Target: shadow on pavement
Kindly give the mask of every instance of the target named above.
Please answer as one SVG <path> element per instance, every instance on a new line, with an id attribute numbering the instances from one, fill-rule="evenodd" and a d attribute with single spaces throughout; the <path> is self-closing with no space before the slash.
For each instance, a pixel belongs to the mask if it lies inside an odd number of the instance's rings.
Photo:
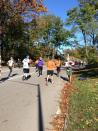
<path id="1" fill-rule="evenodd" d="M 5 77 L 0 79 L 0 83 L 4 82 L 9 79 L 9 77 Z"/>
<path id="2" fill-rule="evenodd" d="M 69 81 L 67 77 L 60 76 L 60 78 L 64 80 L 65 81 Z M 53 74 L 57 76 L 57 73 L 55 73 Z"/>
<path id="3" fill-rule="evenodd" d="M 24 82 L 14 81 L 10 81 L 13 82 L 24 84 L 33 85 L 39 87 L 37 88 L 38 92 L 38 121 L 39 119 L 38 123 L 39 127 L 39 131 L 44 131 L 43 119 L 42 108 L 41 98 L 40 85 L 39 84 L 35 84 Z"/>
<path id="4" fill-rule="evenodd" d="M 9 79 L 19 74 L 16 73 L 14 75 L 13 73 L 11 77 L 6 76 L 8 77 L 4 77 L 0 79 L 0 83 L 4 82 Z"/>
<path id="5" fill-rule="evenodd" d="M 61 76 L 59 77 L 65 81 L 69 81 L 68 78 Z"/>
<path id="6" fill-rule="evenodd" d="M 11 82 L 19 83 L 22 84 L 33 85 L 38 87 L 38 84 L 35 84 L 26 82 L 22 81 L 24 82 L 19 81 L 11 80 Z M 25 81 L 26 81 L 26 80 L 25 79 Z"/>
<path id="7" fill-rule="evenodd" d="M 14 74 L 12 74 L 12 76 L 10 78 L 15 76 L 19 74 L 16 73 Z"/>
<path id="8" fill-rule="evenodd" d="M 57 76 L 57 73 L 53 73 L 53 74 Z"/>
<path id="9" fill-rule="evenodd" d="M 42 110 L 41 96 L 40 87 L 39 83 L 38 85 L 38 118 L 39 116 L 38 121 L 39 119 L 38 123 L 39 127 L 39 131 L 44 131 L 43 117 Z"/>

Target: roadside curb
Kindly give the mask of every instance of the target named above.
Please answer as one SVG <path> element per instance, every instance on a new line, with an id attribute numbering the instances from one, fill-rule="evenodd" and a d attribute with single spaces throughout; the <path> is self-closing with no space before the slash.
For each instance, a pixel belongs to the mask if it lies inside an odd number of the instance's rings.
<path id="1" fill-rule="evenodd" d="M 68 121 L 67 123 L 68 118 L 68 114 L 69 104 L 69 98 L 71 93 L 73 89 L 73 88 L 72 84 L 71 84 L 67 82 L 64 86 L 64 87 L 61 91 L 59 102 L 59 105 L 56 113 L 53 117 L 52 122 L 49 123 L 52 125 L 52 129 L 50 130 L 55 131 L 64 131 L 67 127 Z"/>

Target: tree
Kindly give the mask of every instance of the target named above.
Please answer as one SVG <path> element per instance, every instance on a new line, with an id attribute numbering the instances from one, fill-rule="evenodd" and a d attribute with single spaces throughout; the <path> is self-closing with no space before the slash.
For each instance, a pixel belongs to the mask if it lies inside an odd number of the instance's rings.
<path id="1" fill-rule="evenodd" d="M 61 47 L 62 45 L 65 46 L 67 42 L 66 42 L 68 37 L 70 37 L 70 33 L 64 28 L 64 24 L 59 17 L 57 17 L 53 15 L 45 15 L 40 18 L 43 20 L 44 24 L 45 25 L 41 27 L 43 28 L 42 30 L 41 37 L 42 41 L 48 48 L 53 49 L 53 51 L 52 55 L 54 56 L 55 53 L 57 49 Z"/>
<path id="2" fill-rule="evenodd" d="M 15 4 L 15 8 L 21 13 L 29 13 L 27 12 L 32 11 L 33 16 L 35 16 L 35 15 L 40 13 L 43 12 L 47 12 L 47 10 L 45 6 L 44 8 L 43 1 L 44 0 L 18 0 Z"/>
<path id="3" fill-rule="evenodd" d="M 87 57 L 88 57 L 87 43 L 88 41 L 87 37 L 89 36 L 93 39 L 92 40 L 94 44 L 95 35 L 96 37 L 95 32 L 96 28 L 93 28 L 95 27 L 91 25 L 94 24 L 92 25 L 96 24 L 94 19 L 94 15 L 95 15 L 97 11 L 94 6 L 89 4 L 85 4 L 84 6 L 80 8 L 78 7 L 74 8 L 71 10 L 69 10 L 67 14 L 69 18 L 68 17 L 67 24 L 74 24 L 77 28 L 78 29 L 80 30 L 83 36 L 84 41 L 85 45 L 86 58 Z"/>
<path id="4" fill-rule="evenodd" d="M 2 58 L 6 59 L 8 59 L 6 58 L 10 56 L 8 55 L 10 51 L 15 50 L 13 49 L 17 46 L 17 42 L 15 42 L 22 38 L 23 30 L 24 23 L 21 17 L 15 9 L 14 11 L 14 9 L 10 2 L 8 1 L 1 0 L 0 3 L 0 19 L 1 35 L 0 34 L 1 40 L 0 38 L 1 42 L 1 48 L 0 46 L 2 53 L 1 51 Z"/>
<path id="5" fill-rule="evenodd" d="M 46 12 L 48 10 L 43 6 L 43 2 L 42 0 L 36 1 L 38 0 L 31 0 L 33 1 L 27 0 L 1 0 L 0 3 L 0 21 L 1 19 L 0 24 L 0 39 L 1 37 L 0 46 L 1 44 L 0 53 L 1 55 L 1 49 L 3 54 L 4 53 L 3 49 L 9 50 L 9 46 L 10 48 L 11 46 L 14 51 L 15 52 L 17 48 L 18 45 L 19 47 L 19 43 L 22 44 L 20 43 L 22 42 L 18 42 L 23 40 L 20 40 L 25 38 L 24 35 L 25 37 L 24 28 L 24 24 L 25 26 L 23 19 L 25 15 L 26 14 L 30 13 L 32 15 L 32 19 L 33 18 L 38 15 L 42 12 Z"/>

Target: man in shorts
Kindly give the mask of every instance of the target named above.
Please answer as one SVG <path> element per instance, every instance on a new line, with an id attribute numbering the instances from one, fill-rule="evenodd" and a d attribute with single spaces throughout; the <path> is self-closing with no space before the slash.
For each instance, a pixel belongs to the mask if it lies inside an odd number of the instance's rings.
<path id="1" fill-rule="evenodd" d="M 29 65 L 30 61 L 29 56 L 26 56 L 26 58 L 24 58 L 22 62 L 23 64 L 23 74 L 24 72 L 23 76 L 23 80 L 27 80 L 29 75 Z"/>
<path id="2" fill-rule="evenodd" d="M 48 84 L 48 80 L 51 79 L 51 83 L 53 83 L 53 79 L 54 69 L 56 68 L 55 63 L 52 59 L 51 57 L 50 57 L 47 63 L 47 72 L 46 85 Z"/>

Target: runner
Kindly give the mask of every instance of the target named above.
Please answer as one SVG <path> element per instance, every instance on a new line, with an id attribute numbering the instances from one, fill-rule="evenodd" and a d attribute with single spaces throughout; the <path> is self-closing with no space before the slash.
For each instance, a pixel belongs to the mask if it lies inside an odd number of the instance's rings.
<path id="1" fill-rule="evenodd" d="M 59 77 L 60 69 L 61 65 L 61 61 L 59 57 L 55 62 L 57 73 L 57 77 Z"/>
<path id="2" fill-rule="evenodd" d="M 38 74 L 39 72 L 38 78 L 41 74 L 42 75 L 43 66 L 43 62 L 42 57 L 40 57 L 37 64 L 38 66 Z"/>
<path id="3" fill-rule="evenodd" d="M 71 84 L 72 81 L 72 66 L 69 61 L 68 63 L 67 61 L 66 72 L 67 70 L 68 79 Z"/>
<path id="4" fill-rule="evenodd" d="M 23 59 L 25 60 L 22 61 L 23 65 L 23 71 L 24 75 L 23 73 L 23 78 L 21 79 L 26 80 L 27 80 L 30 75 L 29 74 L 29 67 L 30 61 L 29 56 L 25 56 L 27 57 Z"/>
<path id="5" fill-rule="evenodd" d="M 14 61 L 12 56 L 8 62 L 7 61 L 8 67 L 10 71 L 8 75 L 8 78 L 11 76 L 12 70 L 14 66 Z"/>
<path id="6" fill-rule="evenodd" d="M 47 72 L 46 85 L 48 85 L 49 78 L 51 81 L 51 83 L 53 83 L 53 79 L 54 69 L 56 68 L 55 63 L 52 59 L 52 57 L 50 57 L 47 63 Z"/>

